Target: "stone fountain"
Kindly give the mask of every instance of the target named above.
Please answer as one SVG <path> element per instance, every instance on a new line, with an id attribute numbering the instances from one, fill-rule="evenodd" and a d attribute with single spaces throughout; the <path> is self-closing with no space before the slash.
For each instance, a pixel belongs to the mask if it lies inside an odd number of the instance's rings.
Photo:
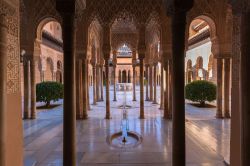
<path id="1" fill-rule="evenodd" d="M 128 111 L 126 101 L 126 90 L 125 88 L 124 95 L 124 100 L 122 110 L 122 111 L 121 130 L 122 131 L 120 131 L 109 136 L 108 135 L 107 141 L 112 147 L 125 149 L 130 148 L 134 148 L 141 144 L 142 140 L 142 139 L 141 135 L 133 131 L 130 131 L 129 128 Z"/>

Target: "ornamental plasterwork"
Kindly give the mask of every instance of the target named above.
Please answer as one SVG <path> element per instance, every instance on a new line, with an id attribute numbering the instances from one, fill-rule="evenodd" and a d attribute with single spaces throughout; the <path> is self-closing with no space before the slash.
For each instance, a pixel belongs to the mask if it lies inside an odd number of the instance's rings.
<path id="1" fill-rule="evenodd" d="M 19 93 L 20 91 L 20 87 L 19 66 L 20 62 L 19 55 L 19 14 L 19 9 L 18 8 L 14 8 L 4 1 L 0 1 L 0 14 L 4 14 L 5 19 L 7 28 L 7 42 L 6 40 L 7 46 L 7 73 L 7 92 L 8 94 L 12 94 Z"/>

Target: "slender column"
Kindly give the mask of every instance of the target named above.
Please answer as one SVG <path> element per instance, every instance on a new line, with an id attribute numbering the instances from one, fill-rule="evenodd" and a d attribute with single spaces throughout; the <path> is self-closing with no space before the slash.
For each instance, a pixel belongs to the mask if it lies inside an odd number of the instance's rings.
<path id="1" fill-rule="evenodd" d="M 222 69 L 223 65 L 223 60 L 221 58 L 217 58 L 217 110 L 216 117 L 219 118 L 223 118 L 222 111 L 222 85 L 223 67 Z"/>
<path id="2" fill-rule="evenodd" d="M 83 95 L 82 99 L 83 103 L 82 107 L 83 105 L 82 114 L 82 119 L 86 119 L 88 118 L 87 109 L 88 111 L 87 97 L 88 99 L 87 95 L 88 85 L 87 79 L 88 75 L 87 70 L 87 61 L 88 60 L 84 59 L 82 61 L 82 97 Z"/>
<path id="3" fill-rule="evenodd" d="M 98 64 L 96 67 L 96 97 L 97 101 L 100 101 L 100 67 Z"/>
<path id="4" fill-rule="evenodd" d="M 144 64 L 143 60 L 144 62 L 144 57 L 142 58 L 143 57 L 139 57 L 140 63 L 140 119 L 144 119 Z"/>
<path id="5" fill-rule="evenodd" d="M 101 67 L 101 101 L 104 101 L 103 94 L 103 65 L 99 66 Z"/>
<path id="6" fill-rule="evenodd" d="M 136 65 L 133 64 L 133 101 L 136 101 L 136 78 L 135 71 Z"/>
<path id="7" fill-rule="evenodd" d="M 6 19 L 4 15 L 0 14 L 0 165 L 4 166 L 5 165 L 6 155 L 5 157 L 6 151 L 6 106 L 7 90 L 6 86 L 7 82 L 7 75 L 6 77 L 7 68 L 7 29 L 8 31 L 5 18 Z"/>
<path id="8" fill-rule="evenodd" d="M 81 107 L 82 97 L 81 99 L 82 93 L 81 88 L 82 84 L 81 79 L 82 79 L 81 75 L 82 77 L 82 60 L 80 59 L 79 58 L 76 62 L 77 65 L 76 66 L 76 92 L 77 97 L 76 98 L 76 118 L 78 119 L 82 119 L 82 112 L 81 108 L 83 107 Z"/>
<path id="9" fill-rule="evenodd" d="M 153 73 L 154 77 L 154 88 L 153 86 L 154 90 L 153 101 L 153 104 L 157 104 L 157 64 L 154 64 L 154 75 Z"/>
<path id="10" fill-rule="evenodd" d="M 148 74 L 149 70 L 149 65 L 144 66 L 146 67 L 146 81 L 147 79 L 146 84 L 146 101 L 149 101 L 149 72 Z"/>
<path id="11" fill-rule="evenodd" d="M 151 64 L 149 67 L 149 76 L 150 90 L 150 98 L 149 98 L 151 102 L 153 99 L 153 73 L 152 69 L 153 71 L 152 66 Z"/>
<path id="12" fill-rule="evenodd" d="M 96 102 L 96 68 L 95 64 L 92 64 L 93 76 L 93 105 L 94 105 L 98 104 Z"/>
<path id="13" fill-rule="evenodd" d="M 241 31 L 241 82 L 241 113 L 242 111 L 241 118 L 241 129 L 240 127 L 241 133 L 241 155 L 242 153 L 241 160 L 241 164 L 242 166 L 246 166 L 250 165 L 250 113 L 250 103 L 249 105 L 250 97 L 250 74 L 249 70 L 250 62 L 250 56 L 249 58 L 250 52 L 250 37 L 249 39 L 250 33 L 250 24 L 249 20 L 250 16 L 250 12 L 246 10 L 246 12 L 242 14 L 241 23 L 242 21 L 241 27 L 240 25 Z"/>
<path id="14" fill-rule="evenodd" d="M 114 76 L 114 97 L 113 101 L 117 101 L 116 94 L 116 65 L 113 66 L 114 73 L 113 78 Z"/>
<path id="15" fill-rule="evenodd" d="M 105 59 L 105 64 L 106 80 L 106 119 L 111 119 L 110 110 L 110 95 L 109 88 L 110 90 L 109 85 L 110 87 L 109 78 L 109 59 L 107 59 L 109 58 Z"/>
<path id="16" fill-rule="evenodd" d="M 173 139 L 172 150 L 173 150 L 172 155 L 172 162 L 173 166 L 183 166 L 186 164 L 185 161 L 186 156 L 185 139 L 185 100 L 184 91 L 185 81 L 184 77 L 185 73 L 184 64 L 185 57 L 184 56 L 185 40 L 186 18 L 186 13 L 184 12 L 181 12 L 173 14 L 172 21 L 172 41 L 173 63 L 173 81 L 172 79 L 173 85 L 173 136 L 172 141 Z"/>
<path id="17" fill-rule="evenodd" d="M 29 109 L 30 89 L 30 80 L 29 82 L 30 74 L 30 62 L 29 60 L 25 58 L 25 59 L 23 63 L 23 67 L 24 79 L 24 109 L 23 113 L 24 111 L 23 118 L 25 119 L 29 119 L 30 117 Z"/>
<path id="18" fill-rule="evenodd" d="M 240 32 L 241 28 L 241 19 L 240 15 L 236 15 L 235 11 L 233 11 L 233 34 L 232 38 L 235 40 L 232 40 L 232 76 L 231 107 L 231 117 L 230 148 L 230 165 L 232 166 L 236 166 L 241 165 L 241 131 L 239 130 L 241 127 L 241 114 L 240 103 L 241 99 L 240 90 L 240 74 L 241 66 L 240 68 L 241 50 L 240 46 L 241 44 L 241 37 Z"/>
<path id="19" fill-rule="evenodd" d="M 87 62 L 86 66 L 87 80 L 87 109 L 90 110 L 91 110 L 90 106 L 89 95 L 89 88 L 91 79 L 90 81 L 89 78 L 89 60 L 86 60 L 86 64 Z"/>
<path id="20" fill-rule="evenodd" d="M 169 119 L 172 119 L 173 113 L 173 85 L 172 87 L 173 83 L 173 65 L 172 60 L 169 60 L 169 67 L 168 71 L 169 69 L 168 80 L 168 88 L 169 86 L 168 90 L 169 88 L 168 93 L 168 97 L 169 113 Z"/>
<path id="21" fill-rule="evenodd" d="M 164 104 L 164 119 L 171 119 L 169 111 L 169 100 L 168 102 L 169 98 L 169 69 L 168 60 L 165 65 L 165 90 L 164 101 L 165 99 Z"/>
<path id="22" fill-rule="evenodd" d="M 36 67 L 37 61 L 36 57 L 33 56 L 32 60 L 30 62 L 30 66 L 31 82 L 31 86 L 30 84 L 31 92 L 31 119 L 36 119 Z"/>
<path id="23" fill-rule="evenodd" d="M 160 109 L 164 109 L 164 72 L 163 63 L 161 63 L 161 84 L 160 82 L 161 90 L 161 98 L 160 101 L 161 99 L 160 104 Z"/>
<path id="24" fill-rule="evenodd" d="M 224 117 L 226 118 L 230 118 L 229 100 L 230 90 L 230 58 L 225 58 L 224 61 Z"/>
<path id="25" fill-rule="evenodd" d="M 74 51 L 75 39 L 75 22 L 74 13 L 61 13 L 63 20 L 62 26 L 63 32 L 64 62 L 64 104 L 63 127 L 63 165 L 66 166 L 75 166 L 76 164 L 76 120 L 75 97 L 75 61 Z M 69 11 L 72 9 L 66 9 Z M 72 6 L 70 5 L 69 4 L 69 8 Z"/>

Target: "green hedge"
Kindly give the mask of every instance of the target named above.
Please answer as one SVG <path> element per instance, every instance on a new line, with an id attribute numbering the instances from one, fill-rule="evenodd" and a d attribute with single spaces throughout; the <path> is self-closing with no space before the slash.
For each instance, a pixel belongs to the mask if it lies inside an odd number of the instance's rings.
<path id="1" fill-rule="evenodd" d="M 61 83 L 55 82 L 43 82 L 36 85 L 36 100 L 39 102 L 44 102 L 46 103 L 46 107 L 49 107 L 51 101 L 58 101 L 58 100 L 63 98 L 63 85 Z"/>
<path id="2" fill-rule="evenodd" d="M 216 85 L 213 83 L 208 81 L 202 80 L 198 81 L 194 81 L 186 85 L 185 90 L 186 99 L 188 99 L 194 102 L 199 102 L 201 106 L 205 106 L 206 103 L 204 102 L 208 101 L 211 102 L 215 100 L 216 98 Z"/>

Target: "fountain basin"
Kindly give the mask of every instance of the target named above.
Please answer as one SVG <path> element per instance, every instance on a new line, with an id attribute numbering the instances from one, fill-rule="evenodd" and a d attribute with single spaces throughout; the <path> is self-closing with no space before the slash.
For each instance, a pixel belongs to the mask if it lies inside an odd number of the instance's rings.
<path id="1" fill-rule="evenodd" d="M 134 148 L 141 144 L 142 140 L 142 136 L 139 134 L 135 132 L 129 131 L 127 133 L 126 141 L 124 141 L 124 139 L 122 131 L 115 133 L 107 137 L 107 143 L 111 146 L 115 148 L 127 149 Z"/>
<path id="2" fill-rule="evenodd" d="M 129 109 L 133 107 L 129 105 L 128 105 L 121 105 L 117 107 L 120 109 Z"/>

